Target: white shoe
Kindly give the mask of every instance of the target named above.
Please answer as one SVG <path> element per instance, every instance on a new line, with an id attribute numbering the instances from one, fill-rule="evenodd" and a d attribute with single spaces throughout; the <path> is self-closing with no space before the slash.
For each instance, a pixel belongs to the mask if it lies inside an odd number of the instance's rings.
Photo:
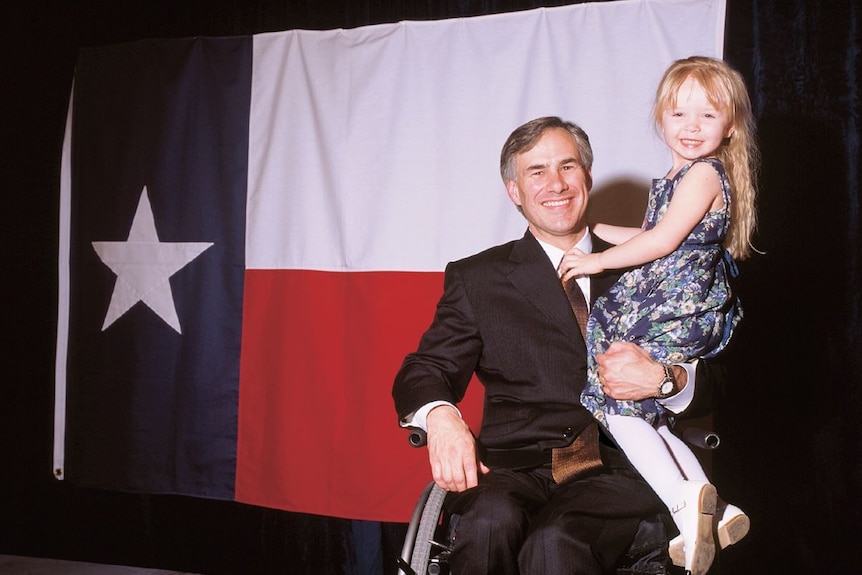
<path id="1" fill-rule="evenodd" d="M 725 548 L 738 542 L 747 535 L 750 528 L 750 521 L 747 515 L 740 509 L 734 505 L 725 503 L 719 499 L 717 503 L 717 511 L 714 517 L 715 523 L 715 538 L 721 549 Z M 669 555 L 674 565 L 681 567 L 685 566 L 684 541 L 681 534 L 669 541 Z"/>
<path id="2" fill-rule="evenodd" d="M 685 567 L 684 541 L 681 534 L 670 540 L 669 544 L 668 553 L 673 565 L 680 567 Z"/>
<path id="3" fill-rule="evenodd" d="M 716 516 L 718 520 L 716 524 L 716 537 L 721 549 L 725 548 L 736 543 L 742 539 L 748 534 L 750 527 L 750 520 L 746 514 L 739 508 L 731 504 L 727 504 L 719 500 Z"/>
<path id="4" fill-rule="evenodd" d="M 683 566 L 692 575 L 705 575 L 711 566 L 715 552 L 715 537 L 713 531 L 714 516 L 716 511 L 717 499 L 715 487 L 708 483 L 700 481 L 684 481 L 680 503 L 671 510 L 675 523 L 680 526 L 680 535 L 670 542 L 669 554 L 675 565 Z"/>

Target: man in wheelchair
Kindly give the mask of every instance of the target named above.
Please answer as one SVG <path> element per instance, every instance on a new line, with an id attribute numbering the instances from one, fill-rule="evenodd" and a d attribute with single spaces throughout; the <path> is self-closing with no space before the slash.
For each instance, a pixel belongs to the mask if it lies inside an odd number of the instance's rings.
<path id="1" fill-rule="evenodd" d="M 578 401 L 586 379 L 586 348 L 576 315 L 556 270 L 564 252 L 575 246 L 588 253 L 608 246 L 589 232 L 586 221 L 593 156 L 588 137 L 577 125 L 548 116 L 521 125 L 508 138 L 501 152 L 501 174 L 511 200 L 527 220 L 528 228 L 523 237 L 447 265 L 443 292 L 432 324 L 423 335 L 417 351 L 408 355 L 395 379 L 393 395 L 400 422 L 427 430 L 427 445 L 434 482 L 449 492 L 444 505 L 460 518 L 449 561 L 454 575 L 665 573 L 669 566 L 666 541 L 676 533 L 663 505 Z M 614 398 L 639 400 L 659 395 L 659 385 L 667 378 L 665 369 L 634 344 L 618 343 L 597 359 L 606 393 Z M 711 375 L 704 361 L 670 366 L 674 389 L 660 400 L 668 411 L 681 414 L 709 395 Z M 474 374 L 484 387 L 484 409 L 481 428 L 475 436 L 456 408 Z M 592 302 L 616 280 L 615 274 L 577 280 L 586 302 Z"/>

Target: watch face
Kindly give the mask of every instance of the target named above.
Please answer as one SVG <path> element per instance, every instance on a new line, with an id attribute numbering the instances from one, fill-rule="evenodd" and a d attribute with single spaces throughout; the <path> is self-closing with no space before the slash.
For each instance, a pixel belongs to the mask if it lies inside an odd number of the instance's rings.
<path id="1" fill-rule="evenodd" d="M 670 394 L 673 389 L 673 382 L 668 380 L 667 380 L 661 383 L 660 392 L 662 394 Z"/>

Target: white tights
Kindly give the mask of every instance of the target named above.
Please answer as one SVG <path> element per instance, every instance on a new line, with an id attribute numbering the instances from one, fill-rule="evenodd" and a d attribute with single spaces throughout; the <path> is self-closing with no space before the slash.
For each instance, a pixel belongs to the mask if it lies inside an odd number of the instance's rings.
<path id="1" fill-rule="evenodd" d="M 709 481 L 696 456 L 682 440 L 675 436 L 665 424 L 654 427 L 639 417 L 619 415 L 607 415 L 608 427 L 613 437 L 636 469 L 670 510 L 679 503 L 682 482 L 686 480 Z"/>

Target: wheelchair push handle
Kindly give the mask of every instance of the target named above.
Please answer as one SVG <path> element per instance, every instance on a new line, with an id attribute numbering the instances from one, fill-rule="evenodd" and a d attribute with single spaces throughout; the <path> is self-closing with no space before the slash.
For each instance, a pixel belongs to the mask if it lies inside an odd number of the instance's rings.
<path id="1" fill-rule="evenodd" d="M 408 443 L 413 447 L 417 448 L 425 446 L 427 442 L 427 434 L 423 429 L 419 428 L 410 428 L 410 432 L 408 435 Z"/>
<path id="2" fill-rule="evenodd" d="M 688 427 L 682 433 L 684 441 L 691 445 L 702 449 L 711 450 L 716 449 L 720 443 L 720 437 L 715 432 L 694 427 Z"/>

